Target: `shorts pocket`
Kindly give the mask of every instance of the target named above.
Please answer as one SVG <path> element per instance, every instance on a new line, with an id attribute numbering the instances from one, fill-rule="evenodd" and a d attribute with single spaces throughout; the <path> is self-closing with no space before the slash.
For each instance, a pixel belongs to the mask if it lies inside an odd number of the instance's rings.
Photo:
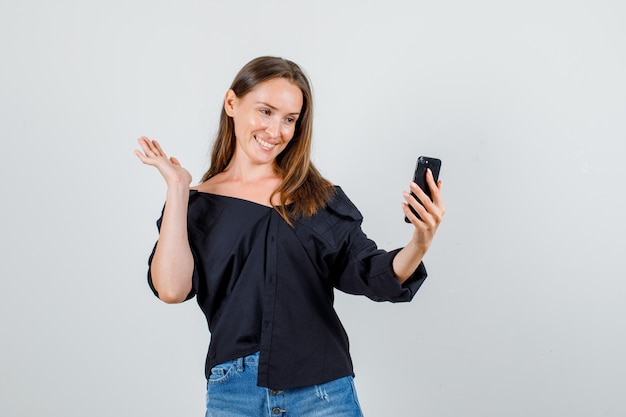
<path id="1" fill-rule="evenodd" d="M 208 380 L 208 384 L 220 384 L 225 382 L 229 380 L 235 373 L 237 369 L 236 361 L 229 361 L 224 363 L 214 366 L 211 370 Z"/>

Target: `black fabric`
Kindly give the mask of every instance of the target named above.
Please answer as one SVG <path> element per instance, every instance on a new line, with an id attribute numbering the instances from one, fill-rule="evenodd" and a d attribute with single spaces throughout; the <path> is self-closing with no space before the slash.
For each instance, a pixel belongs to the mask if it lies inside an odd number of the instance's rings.
<path id="1" fill-rule="evenodd" d="M 333 288 L 352 294 L 364 295 L 375 301 L 407 302 L 411 300 L 427 276 L 423 263 L 404 284 L 400 285 L 393 275 L 392 260 L 399 249 L 389 252 L 379 249 L 361 230 L 362 216 L 340 188 L 336 187 L 334 198 L 312 217 L 298 219 L 291 228 L 274 209 L 245 200 L 190 190 L 188 217 L 189 241 L 195 262 L 192 291 L 188 298 L 195 296 L 206 317 L 211 335 L 205 370 L 207 378 L 213 365 L 260 351 L 258 386 L 285 389 L 324 383 L 353 373 L 347 335 L 333 307 Z M 149 269 L 148 279 L 151 289 L 158 295 L 152 284 Z"/>

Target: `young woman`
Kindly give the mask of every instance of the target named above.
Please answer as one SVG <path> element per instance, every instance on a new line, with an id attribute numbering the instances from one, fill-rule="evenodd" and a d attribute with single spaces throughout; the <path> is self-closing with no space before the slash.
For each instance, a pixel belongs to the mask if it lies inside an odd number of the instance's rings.
<path id="1" fill-rule="evenodd" d="M 440 193 L 441 183 L 427 177 L 433 200 L 412 182 L 409 189 L 423 202 L 422 206 L 406 191 L 402 210 L 414 227 L 411 238 L 406 247 L 388 252 L 380 249 L 361 231 L 362 216 L 341 189 L 322 177 L 310 160 L 312 129 L 312 95 L 307 77 L 294 62 L 274 57 L 260 57 L 243 66 L 226 94 L 210 167 L 199 185 L 190 188 L 191 176 L 173 156 L 168 158 L 158 143 L 142 136 L 139 140 L 142 150 L 135 151 L 142 163 L 156 167 L 167 182 L 166 204 L 158 224 L 160 235 L 149 261 L 148 281 L 155 294 L 166 303 L 179 303 L 195 296 L 207 319 L 211 335 L 205 370 L 208 382 L 206 417 L 303 416 L 357 417 L 362 415 L 354 388 L 348 338 L 333 307 L 333 289 L 366 296 L 377 301 L 410 301 L 427 276 L 422 261 L 446 210 Z M 420 214 L 420 219 L 411 212 L 409 204 Z"/>

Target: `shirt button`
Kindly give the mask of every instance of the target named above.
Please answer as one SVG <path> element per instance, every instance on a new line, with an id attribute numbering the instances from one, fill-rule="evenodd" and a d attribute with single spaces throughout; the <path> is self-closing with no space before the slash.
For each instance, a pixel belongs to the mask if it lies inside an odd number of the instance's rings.
<path id="1" fill-rule="evenodd" d="M 276 415 L 282 414 L 284 411 L 284 410 L 278 407 L 275 407 L 272 411 L 273 414 Z"/>
<path id="2" fill-rule="evenodd" d="M 271 390 L 270 391 L 271 395 L 274 396 L 281 394 L 284 391 L 273 389 Z"/>

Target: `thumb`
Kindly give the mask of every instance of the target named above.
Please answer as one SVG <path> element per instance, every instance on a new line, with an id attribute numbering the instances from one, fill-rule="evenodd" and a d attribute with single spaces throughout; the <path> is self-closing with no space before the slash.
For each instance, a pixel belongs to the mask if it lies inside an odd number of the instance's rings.
<path id="1" fill-rule="evenodd" d="M 180 162 L 174 157 L 170 157 L 170 162 L 175 165 L 180 166 L 181 166 Z"/>

